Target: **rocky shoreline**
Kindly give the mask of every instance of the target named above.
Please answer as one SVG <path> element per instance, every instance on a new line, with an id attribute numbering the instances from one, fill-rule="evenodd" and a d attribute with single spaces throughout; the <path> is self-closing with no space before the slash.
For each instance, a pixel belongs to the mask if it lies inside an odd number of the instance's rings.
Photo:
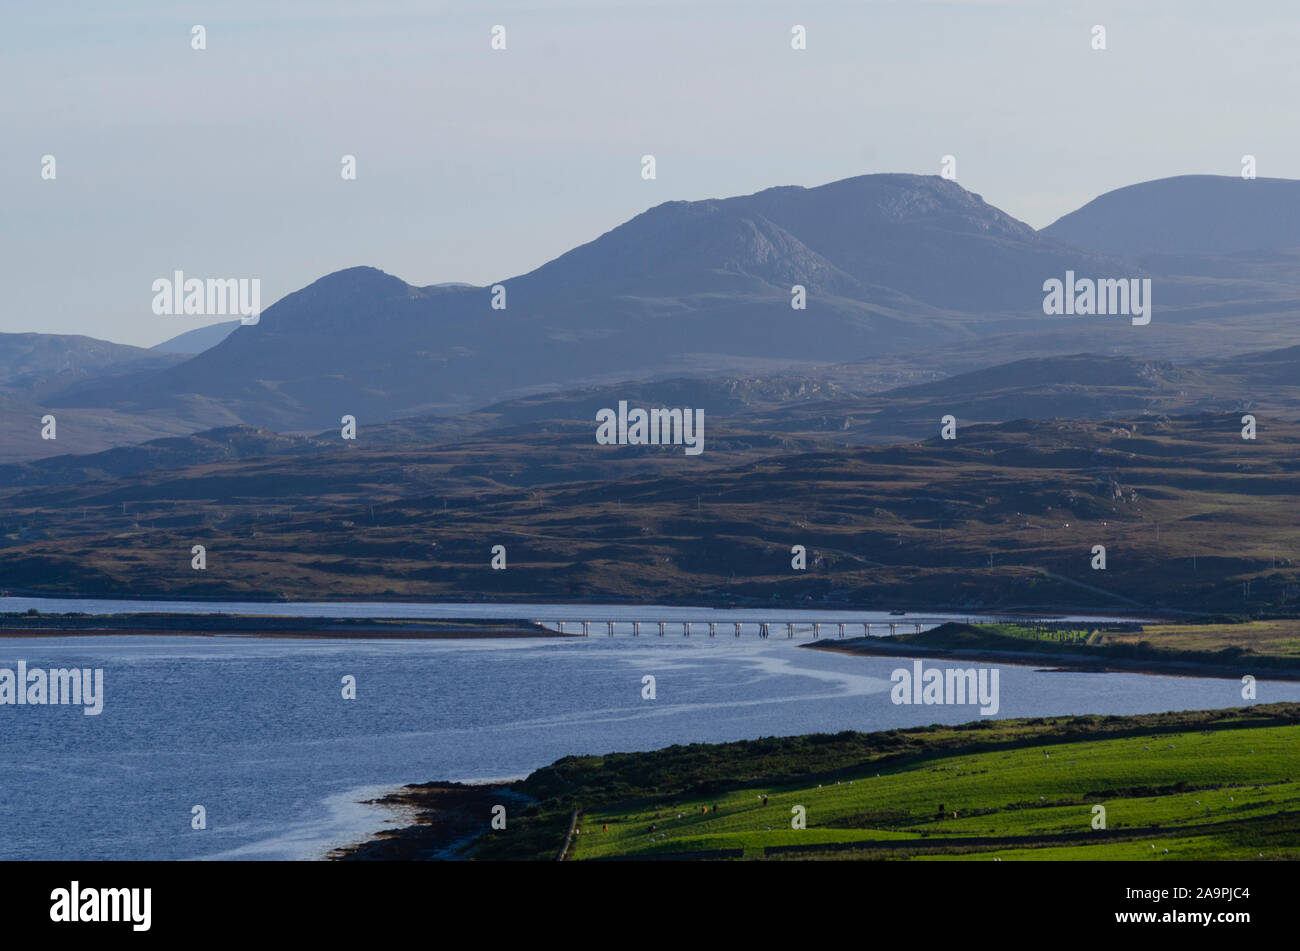
<path id="1" fill-rule="evenodd" d="M 400 790 L 367 803 L 403 807 L 416 812 L 416 822 L 406 827 L 379 831 L 369 840 L 333 851 L 326 858 L 336 861 L 420 861 L 465 859 L 465 849 L 480 836 L 492 830 L 493 806 L 506 804 L 507 808 L 523 799 L 506 782 L 471 784 L 451 782 L 431 782 L 404 786 Z"/>

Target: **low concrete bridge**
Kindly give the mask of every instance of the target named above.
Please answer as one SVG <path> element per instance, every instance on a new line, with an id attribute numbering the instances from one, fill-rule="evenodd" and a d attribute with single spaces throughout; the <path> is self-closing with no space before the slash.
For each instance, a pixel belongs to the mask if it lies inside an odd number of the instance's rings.
<path id="1" fill-rule="evenodd" d="M 833 634 L 837 637 L 884 635 L 886 627 L 891 635 L 901 632 L 916 632 L 946 622 L 947 618 L 909 617 L 905 620 L 875 621 L 841 621 L 813 620 L 773 621 L 751 620 L 736 621 L 702 620 L 636 620 L 597 618 L 570 620 L 535 620 L 537 624 L 555 629 L 560 634 L 580 634 L 585 637 L 591 637 L 594 625 L 597 634 L 613 637 L 617 631 L 638 638 L 644 633 L 648 636 L 680 635 L 717 637 L 719 633 L 737 638 L 747 633 L 764 639 L 782 633 L 788 640 L 805 633 L 815 639 Z"/>

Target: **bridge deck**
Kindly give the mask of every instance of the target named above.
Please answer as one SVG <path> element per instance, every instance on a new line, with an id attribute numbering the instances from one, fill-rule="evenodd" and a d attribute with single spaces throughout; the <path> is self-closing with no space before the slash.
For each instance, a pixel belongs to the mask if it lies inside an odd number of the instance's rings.
<path id="1" fill-rule="evenodd" d="M 564 634 L 579 633 L 583 636 L 591 636 L 594 626 L 596 633 L 611 637 L 618 635 L 643 636 L 724 636 L 740 637 L 746 634 L 766 638 L 779 633 L 790 639 L 804 633 L 812 637 L 835 636 L 871 636 L 875 633 L 917 632 L 946 622 L 952 618 L 916 616 L 902 616 L 886 621 L 785 620 L 777 621 L 749 620 L 691 620 L 685 619 L 663 620 L 630 620 L 623 618 L 588 617 L 571 620 L 537 619 L 535 623 Z"/>

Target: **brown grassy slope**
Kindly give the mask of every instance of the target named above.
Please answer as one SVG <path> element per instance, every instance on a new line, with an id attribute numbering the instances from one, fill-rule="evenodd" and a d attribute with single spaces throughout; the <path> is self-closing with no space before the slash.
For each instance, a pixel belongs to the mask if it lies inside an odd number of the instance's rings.
<path id="1" fill-rule="evenodd" d="M 1257 441 L 1243 442 L 1235 415 L 1136 422 L 1026 422 L 963 428 L 955 441 L 777 455 L 756 441 L 745 464 L 717 468 L 718 455 L 688 458 L 677 448 L 594 447 L 589 432 L 551 434 L 506 446 L 446 447 L 431 456 L 347 449 L 321 457 L 204 467 L 146 480 L 17 495 L 0 523 L 9 546 L 0 550 L 0 585 L 13 589 L 205 596 L 248 594 L 297 597 L 542 598 L 818 602 L 885 606 L 1043 609 L 1068 606 L 1123 613 L 1144 610 L 1290 610 L 1299 589 L 1294 511 L 1300 499 L 1300 426 L 1263 419 Z M 618 479 L 582 481 L 583 467 L 606 461 L 595 453 L 628 462 Z M 208 548 L 208 571 L 190 570 L 190 545 Z M 490 548 L 507 546 L 508 570 L 489 570 Z M 791 570 L 791 545 L 807 546 L 808 570 Z M 1090 569 L 1091 548 L 1106 546 L 1107 570 Z"/>

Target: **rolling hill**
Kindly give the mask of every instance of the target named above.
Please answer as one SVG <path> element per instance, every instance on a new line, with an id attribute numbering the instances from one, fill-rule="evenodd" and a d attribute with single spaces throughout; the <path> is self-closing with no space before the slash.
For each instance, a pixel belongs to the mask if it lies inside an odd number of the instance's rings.
<path id="1" fill-rule="evenodd" d="M 180 363 L 184 357 L 77 335 L 35 333 L 0 333 L 0 392 L 36 404 L 50 394 L 90 380 L 102 380 L 134 372 L 158 370 Z"/>
<path id="2" fill-rule="evenodd" d="M 253 460 L 284 455 L 333 454 L 330 460 L 352 450 L 384 450 L 417 458 L 436 449 L 439 457 L 493 458 L 531 486 L 564 479 L 615 478 L 627 471 L 626 460 L 574 449 L 590 446 L 596 410 L 626 400 L 633 406 L 692 406 L 706 409 L 709 451 L 700 466 L 726 465 L 759 455 L 773 456 L 812 448 L 869 445 L 931 438 L 944 415 L 954 415 L 962 426 L 1027 419 L 1159 418 L 1187 413 L 1256 414 L 1276 419 L 1300 420 L 1300 346 L 1181 364 L 1159 359 L 1088 354 L 1025 358 L 1011 363 L 873 392 L 884 377 L 878 365 L 841 364 L 814 376 L 799 373 L 632 381 L 521 397 L 452 416 L 426 415 L 360 425 L 356 444 L 344 445 L 337 427 L 308 436 L 283 435 L 259 427 L 230 426 L 93 453 L 72 453 L 0 466 L 0 489 L 69 485 L 183 469 L 236 459 Z M 629 453 L 653 467 L 654 454 Z"/>
<path id="3" fill-rule="evenodd" d="M 1104 194 L 1041 230 L 1043 235 L 1093 252 L 1121 256 L 1197 254 L 1224 254 L 1300 247 L 1300 181 L 1266 178 L 1248 180 L 1233 176 L 1185 175 L 1131 185 Z"/>

